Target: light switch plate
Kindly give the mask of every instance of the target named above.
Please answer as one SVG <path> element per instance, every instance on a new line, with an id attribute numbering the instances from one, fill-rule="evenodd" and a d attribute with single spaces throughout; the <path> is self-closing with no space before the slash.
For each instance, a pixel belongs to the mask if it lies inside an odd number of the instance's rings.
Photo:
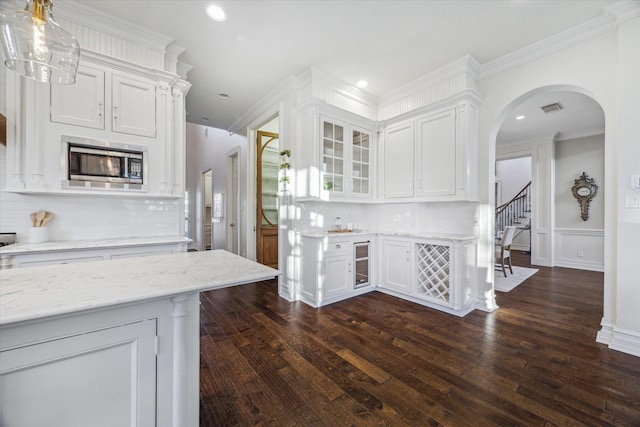
<path id="1" fill-rule="evenodd" d="M 631 188 L 637 189 L 635 188 L 640 188 L 640 175 L 633 175 L 631 178 Z"/>
<path id="2" fill-rule="evenodd" d="M 626 208 L 640 208 L 640 195 L 627 195 L 626 198 Z"/>

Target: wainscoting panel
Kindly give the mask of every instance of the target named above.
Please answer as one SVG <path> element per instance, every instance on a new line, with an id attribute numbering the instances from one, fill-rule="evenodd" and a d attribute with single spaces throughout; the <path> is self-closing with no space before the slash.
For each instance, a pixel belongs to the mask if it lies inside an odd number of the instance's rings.
<path id="1" fill-rule="evenodd" d="M 555 251 L 554 249 L 554 266 L 604 272 L 604 230 L 574 229 L 562 229 L 558 228 L 554 230 Z"/>

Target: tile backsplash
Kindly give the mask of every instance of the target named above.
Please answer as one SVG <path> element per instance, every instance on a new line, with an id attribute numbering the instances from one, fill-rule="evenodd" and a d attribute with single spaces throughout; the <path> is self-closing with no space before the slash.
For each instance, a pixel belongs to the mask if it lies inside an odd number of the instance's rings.
<path id="1" fill-rule="evenodd" d="M 350 224 L 355 228 L 368 230 L 402 232 L 426 232 L 460 234 L 478 234 L 478 204 L 473 202 L 441 202 L 419 203 L 368 204 L 346 203 L 306 202 L 298 204 L 301 212 L 296 226 L 305 230 L 326 230 L 334 228 L 335 217 L 340 217 L 343 228 Z"/>
<path id="2" fill-rule="evenodd" d="M 0 232 L 17 232 L 17 242 L 26 242 L 28 230 L 31 226 L 29 213 L 39 210 L 45 210 L 53 213 L 53 219 L 47 224 L 49 241 L 136 237 L 171 236 L 178 235 L 182 205 L 182 199 L 150 199 L 126 197 L 105 197 L 90 195 L 76 195 L 72 196 L 10 193 L 2 191 L 0 195 Z M 6 188 L 6 147 L 0 145 L 0 189 Z"/>

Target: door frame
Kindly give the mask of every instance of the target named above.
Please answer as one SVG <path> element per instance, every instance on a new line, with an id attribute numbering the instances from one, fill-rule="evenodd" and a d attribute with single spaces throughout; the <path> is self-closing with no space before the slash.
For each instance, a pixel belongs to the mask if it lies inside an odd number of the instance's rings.
<path id="1" fill-rule="evenodd" d="M 225 209 L 225 216 L 226 250 L 233 253 L 233 243 L 234 233 L 237 243 L 237 250 L 236 254 L 240 254 L 241 231 L 240 198 L 240 170 L 241 148 L 236 147 L 226 153 L 227 161 L 227 203 Z M 236 158 L 238 178 L 236 192 L 233 191 L 233 158 Z M 233 234 L 230 231 L 230 223 L 232 219 L 232 213 L 234 205 L 236 212 L 236 222 Z"/>
<path id="2" fill-rule="evenodd" d="M 258 164 L 262 165 L 262 153 L 268 144 L 275 140 L 278 140 L 278 151 L 280 146 L 280 138 L 279 133 L 276 133 L 258 129 L 255 134 L 256 136 L 254 143 L 256 150 L 255 177 L 256 198 L 255 209 L 255 221 L 254 225 L 256 240 L 256 261 L 272 267 L 277 268 L 277 264 L 275 265 L 265 264 L 263 241 L 260 236 L 275 236 L 279 241 L 279 226 L 277 221 L 274 225 L 265 216 L 265 220 L 271 225 L 266 229 L 268 234 L 259 234 L 257 230 L 262 228 L 262 197 L 258 197 L 262 184 L 262 169 L 258 167 Z M 262 139 L 259 140 L 260 134 L 270 139 L 263 145 Z M 276 250 L 277 263 L 279 264 L 280 258 L 279 244 Z M 279 197 L 279 190 L 277 187 L 276 192 L 276 197 Z"/>
<path id="3" fill-rule="evenodd" d="M 202 251 L 206 250 L 206 242 L 204 242 L 204 223 L 206 212 L 206 206 L 205 197 L 206 187 L 205 174 L 211 171 L 211 199 L 213 203 L 213 180 L 214 174 L 213 165 L 209 164 L 201 169 L 200 174 L 200 190 L 196 199 L 196 203 L 199 203 L 199 207 L 197 211 L 199 214 L 197 220 L 197 226 L 198 250 Z M 214 238 L 212 218 L 209 218 L 212 227 L 211 232 L 211 249 L 213 249 L 213 238 Z"/>
<path id="4" fill-rule="evenodd" d="M 247 158 L 247 194 L 246 198 L 247 202 L 247 208 L 245 213 L 247 220 L 247 233 L 246 244 L 247 258 L 255 261 L 257 258 L 256 250 L 257 246 L 256 221 L 256 210 L 257 199 L 256 195 L 257 169 L 257 133 L 260 128 L 276 117 L 280 117 L 279 133 L 279 138 L 282 144 L 284 134 L 286 139 L 286 130 L 283 125 L 282 120 L 284 116 L 283 108 L 281 103 L 277 103 L 272 106 L 247 126 L 247 145 L 248 149 Z M 279 232 L 278 244 L 279 260 L 279 265 L 282 265 L 282 233 Z"/>

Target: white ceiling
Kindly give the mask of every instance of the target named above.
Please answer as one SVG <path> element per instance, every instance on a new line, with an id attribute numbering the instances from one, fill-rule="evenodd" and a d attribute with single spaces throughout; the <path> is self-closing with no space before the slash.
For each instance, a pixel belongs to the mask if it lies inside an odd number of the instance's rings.
<path id="1" fill-rule="evenodd" d="M 287 78 L 313 66 L 345 82 L 354 83 L 362 78 L 369 81 L 368 93 L 379 96 L 468 54 L 473 55 L 482 64 L 600 15 L 604 7 L 614 2 L 609 0 L 521 0 L 339 1 L 221 1 L 83 0 L 83 4 L 172 37 L 178 45 L 187 49 L 181 60 L 195 67 L 188 77 L 193 86 L 187 97 L 188 121 L 227 130 L 255 103 Z M 211 2 L 223 6 L 228 16 L 227 22 L 210 21 L 203 10 Z M 230 94 L 230 100 L 219 99 L 218 93 Z"/>
<path id="2" fill-rule="evenodd" d="M 542 139 L 550 139 L 563 140 L 604 133 L 605 124 L 604 113 L 600 105 L 590 97 L 573 92 L 556 91 L 556 92 L 540 94 L 525 101 L 517 107 L 514 113 L 504 121 L 499 130 L 497 137 L 497 144 L 509 144 Z M 559 102 L 563 109 L 546 114 L 540 107 Z M 525 117 L 520 120 L 515 118 L 521 115 Z"/>

